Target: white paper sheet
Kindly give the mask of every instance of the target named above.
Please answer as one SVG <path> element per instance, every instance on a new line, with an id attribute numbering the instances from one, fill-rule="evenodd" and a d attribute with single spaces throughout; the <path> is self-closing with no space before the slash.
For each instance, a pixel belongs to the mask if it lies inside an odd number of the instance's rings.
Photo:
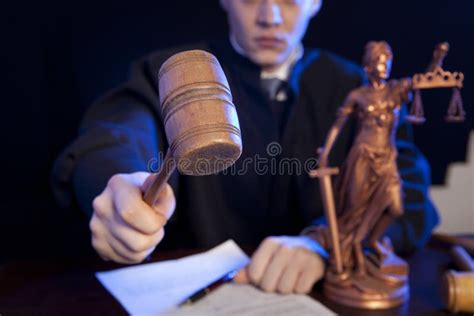
<path id="1" fill-rule="evenodd" d="M 249 259 L 234 241 L 230 240 L 204 253 L 180 259 L 147 264 L 119 269 L 113 271 L 96 273 L 96 276 L 102 284 L 122 305 L 131 315 L 159 315 L 180 303 L 197 291 L 203 288 L 232 270 L 241 268 L 249 263 Z"/>
<path id="2" fill-rule="evenodd" d="M 263 292 L 252 286 L 235 284 L 230 283 L 222 286 L 194 304 L 166 312 L 166 316 L 219 316 L 223 315 L 230 316 L 293 316 L 314 316 L 337 315 L 320 303 L 305 295 L 282 295 Z"/>

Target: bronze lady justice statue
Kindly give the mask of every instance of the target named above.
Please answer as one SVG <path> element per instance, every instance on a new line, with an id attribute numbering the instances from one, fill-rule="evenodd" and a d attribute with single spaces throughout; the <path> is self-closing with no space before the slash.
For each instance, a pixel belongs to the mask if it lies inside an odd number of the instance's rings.
<path id="1" fill-rule="evenodd" d="M 382 248 L 378 241 L 392 219 L 403 214 L 403 207 L 401 193 L 401 185 L 396 162 L 395 135 L 398 123 L 400 106 L 410 100 L 410 89 L 411 83 L 409 79 L 395 80 L 386 81 L 390 73 L 392 61 L 392 52 L 387 42 L 369 42 L 366 47 L 363 63 L 369 83 L 352 91 L 339 111 L 337 120 L 330 131 L 320 156 L 320 167 L 327 166 L 328 155 L 337 137 L 347 118 L 351 113 L 356 112 L 359 124 L 359 129 L 353 145 L 342 169 L 337 190 L 339 232 L 341 236 L 341 247 L 343 251 L 343 261 L 346 267 L 352 266 L 350 251 L 345 251 L 349 245 L 353 245 L 358 273 L 365 274 L 365 266 L 360 242 L 368 235 L 368 244 L 382 256 Z"/>
<path id="2" fill-rule="evenodd" d="M 412 90 L 416 88 L 412 79 L 388 80 L 391 69 L 393 55 L 390 46 L 384 41 L 376 42 L 372 41 L 366 45 L 363 60 L 364 69 L 368 78 L 368 83 L 350 92 L 343 105 L 340 107 L 336 121 L 328 133 L 324 147 L 319 149 L 319 168 L 309 173 L 313 177 L 319 177 L 328 223 L 329 232 L 325 227 L 316 228 L 312 233 L 326 249 L 330 249 L 332 254 L 324 286 L 326 295 L 341 303 L 352 306 L 366 308 L 389 308 L 400 304 L 408 299 L 408 265 L 395 255 L 388 239 L 381 240 L 383 234 L 390 223 L 397 217 L 403 214 L 401 183 L 396 162 L 397 152 L 395 144 L 395 136 L 399 119 L 400 106 L 410 101 Z M 355 140 L 342 168 L 336 188 L 336 208 L 332 199 L 331 175 L 338 173 L 338 168 L 328 168 L 328 157 L 332 147 L 350 114 L 355 114 L 358 120 L 358 130 Z M 440 68 L 448 48 L 447 43 L 441 43 L 436 49 L 427 72 Z M 371 251 L 364 253 L 362 245 L 365 241 Z"/>

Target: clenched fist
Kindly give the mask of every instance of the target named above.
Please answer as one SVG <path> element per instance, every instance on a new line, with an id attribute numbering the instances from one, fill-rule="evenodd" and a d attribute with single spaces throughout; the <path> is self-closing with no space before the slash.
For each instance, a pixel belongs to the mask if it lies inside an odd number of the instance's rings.
<path id="1" fill-rule="evenodd" d="M 325 268 L 324 262 L 319 253 L 324 252 L 323 248 L 315 241 L 306 236 L 281 236 L 279 237 L 269 237 L 264 240 L 253 255 L 250 264 L 236 275 L 234 279 L 239 283 L 252 283 L 267 292 L 278 292 L 283 294 L 296 293 L 308 293 L 316 282 L 323 276 Z"/>
<path id="2" fill-rule="evenodd" d="M 150 174 L 145 172 L 139 172 L 131 174 L 119 174 L 112 176 L 103 192 L 93 200 L 93 214 L 90 224 L 92 236 L 92 245 L 101 257 L 105 260 L 111 260 L 121 263 L 138 263 L 144 260 L 164 237 L 164 226 L 175 210 L 176 202 L 172 188 L 167 183 L 161 191 L 155 203 L 152 207 L 143 201 L 143 191 L 145 181 L 150 178 Z"/>

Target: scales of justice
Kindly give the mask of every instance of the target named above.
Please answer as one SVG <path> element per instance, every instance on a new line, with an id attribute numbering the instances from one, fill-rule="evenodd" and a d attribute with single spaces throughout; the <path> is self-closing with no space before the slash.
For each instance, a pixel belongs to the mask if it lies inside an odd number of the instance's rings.
<path id="1" fill-rule="evenodd" d="M 434 51 L 432 60 L 425 73 L 415 75 L 411 78 L 396 80 L 389 80 L 393 56 L 390 46 L 384 41 L 376 42 L 372 41 L 366 45 L 363 60 L 364 69 L 368 79 L 368 83 L 351 91 L 338 112 L 337 118 L 327 136 L 324 146 L 318 149 L 319 159 L 319 167 L 310 172 L 310 177 L 319 178 L 327 226 L 318 226 L 310 232 L 330 254 L 330 257 L 324 282 L 324 293 L 330 299 L 342 304 L 354 307 L 370 309 L 383 309 L 397 306 L 408 300 L 409 296 L 408 274 L 409 268 L 406 262 L 394 253 L 390 240 L 383 235 L 389 224 L 397 217 L 403 214 L 403 206 L 401 182 L 396 162 L 397 152 L 395 144 L 395 133 L 399 120 L 400 106 L 411 101 L 414 92 L 413 104 L 409 114 L 405 118 L 408 122 L 419 124 L 425 122 L 420 90 L 438 88 L 452 88 L 453 92 L 448 108 L 446 120 L 450 122 L 463 122 L 465 117 L 460 91 L 463 85 L 464 74 L 442 70 L 443 61 L 449 50 L 449 44 L 445 42 L 437 45 Z M 352 146 L 341 169 L 328 166 L 328 159 L 331 149 L 347 119 L 352 114 L 357 117 L 358 129 Z M 339 174 L 334 197 L 331 176 Z"/>

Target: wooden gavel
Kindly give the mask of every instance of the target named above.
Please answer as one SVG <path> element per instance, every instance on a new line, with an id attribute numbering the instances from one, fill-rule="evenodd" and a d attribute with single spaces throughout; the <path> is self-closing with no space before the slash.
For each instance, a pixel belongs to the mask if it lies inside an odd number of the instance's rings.
<path id="1" fill-rule="evenodd" d="M 162 65 L 159 71 L 159 91 L 162 114 L 169 147 L 158 172 L 152 176 L 152 181 L 147 180 L 147 186 L 144 191 L 144 199 L 147 204 L 153 205 L 161 189 L 176 168 L 181 174 L 196 176 L 213 174 L 232 166 L 242 153 L 242 143 L 239 123 L 228 82 L 218 61 L 212 54 L 198 50 L 192 50 L 179 53 L 172 56 Z"/>
<path id="2" fill-rule="evenodd" d="M 442 297 L 444 305 L 448 310 L 456 313 L 459 312 L 474 313 L 474 262 L 466 251 L 461 246 L 454 246 L 451 250 L 451 254 L 458 268 L 463 272 L 459 272 L 452 270 L 447 271 L 443 277 L 442 288 Z"/>

